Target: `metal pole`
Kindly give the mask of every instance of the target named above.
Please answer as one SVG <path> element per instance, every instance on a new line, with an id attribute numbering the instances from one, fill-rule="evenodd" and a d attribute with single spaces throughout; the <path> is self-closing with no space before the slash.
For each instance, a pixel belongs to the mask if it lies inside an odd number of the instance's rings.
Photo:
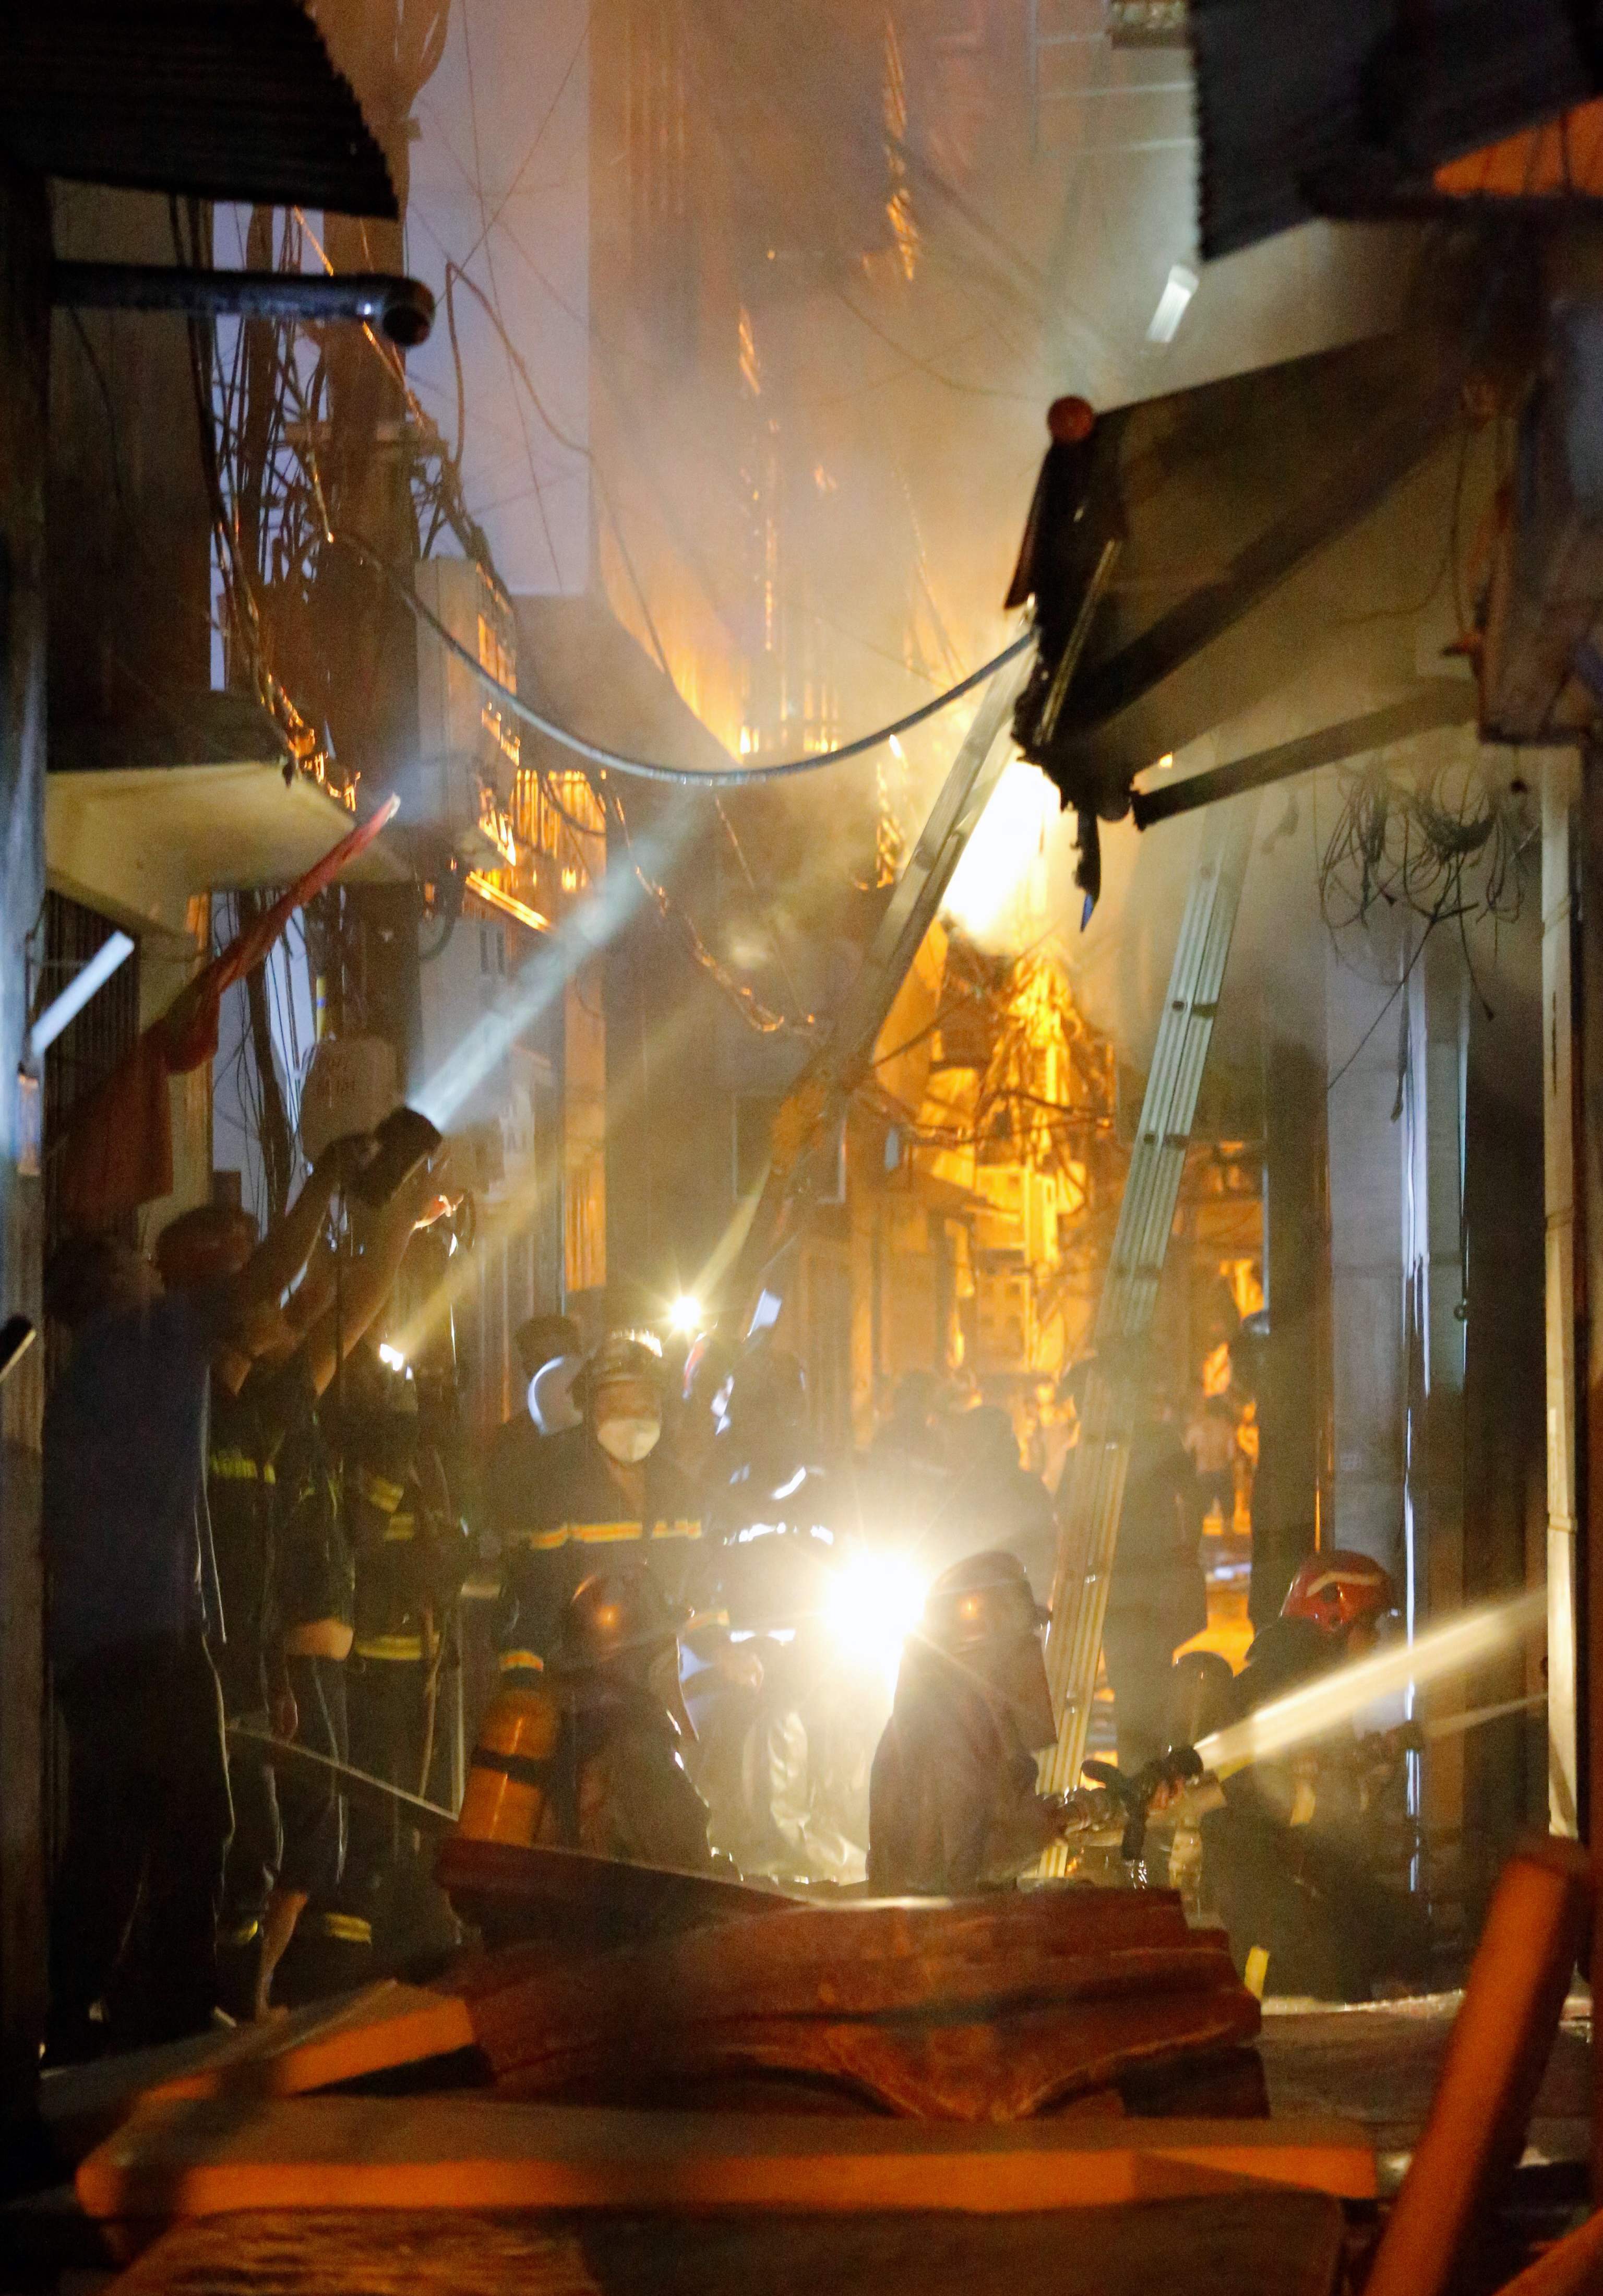
<path id="1" fill-rule="evenodd" d="M 314 324 L 348 320 L 372 325 L 401 348 L 413 348 L 428 339 L 436 308 L 431 291 L 420 281 L 383 273 L 306 275 L 292 272 L 195 269 L 183 266 L 56 260 L 51 269 L 51 299 L 59 307 L 178 312 L 197 319 L 234 316 Z"/>

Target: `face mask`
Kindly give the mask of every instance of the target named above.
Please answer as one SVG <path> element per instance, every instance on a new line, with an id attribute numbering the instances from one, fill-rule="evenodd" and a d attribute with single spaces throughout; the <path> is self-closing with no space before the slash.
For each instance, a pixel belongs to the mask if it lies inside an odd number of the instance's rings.
<path id="1" fill-rule="evenodd" d="M 619 1464 L 638 1464 L 653 1450 L 661 1434 L 661 1420 L 657 1414 L 608 1417 L 597 1423 L 596 1438 L 608 1455 Z"/>

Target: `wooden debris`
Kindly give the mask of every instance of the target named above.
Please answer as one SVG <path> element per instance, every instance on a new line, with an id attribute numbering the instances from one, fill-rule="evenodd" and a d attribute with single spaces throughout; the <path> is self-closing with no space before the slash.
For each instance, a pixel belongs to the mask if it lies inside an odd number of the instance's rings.
<path id="1" fill-rule="evenodd" d="M 80 2165 L 76 2185 L 85 2210 L 96 2217 L 158 2219 L 257 2209 L 642 2210 L 684 2211 L 732 2208 L 853 2213 L 909 2210 L 990 2213 L 1090 2208 L 1116 2202 L 1284 2185 L 1363 2200 L 1375 2194 L 1374 2152 L 1354 2124 L 1073 2119 L 986 2126 L 707 2114 L 637 2113 L 552 2108 L 454 2095 L 396 2099 L 336 2097 L 172 2100 L 146 2105 Z"/>
<path id="2" fill-rule="evenodd" d="M 1259 2031 L 1259 2006 L 1239 1982 L 1222 1935 L 1190 1930 L 1171 1892 L 1115 1893 L 1075 1888 L 959 1903 L 912 1901 L 807 1907 L 617 1952 L 578 1966 L 555 1967 L 528 1950 L 495 1956 L 466 1975 L 473 2032 L 503 2093 L 518 2098 L 625 2105 L 713 2100 L 713 2092 L 734 2079 L 828 2085 L 844 2110 L 856 2104 L 918 2118 L 975 2120 L 1022 2119 L 1150 2068 L 1239 2050 Z M 781 2084 L 772 2089 L 772 2110 L 795 2109 Z M 1251 2081 L 1245 2110 L 1261 2110 L 1262 2081 Z"/>
<path id="3" fill-rule="evenodd" d="M 612 2033 L 591 2048 L 575 2052 L 557 2039 L 550 2053 L 501 2077 L 497 2089 L 508 2096 L 595 2103 L 668 2103 L 689 2084 L 740 2072 L 823 2079 L 889 2112 L 923 2120 L 987 2121 L 1023 2120 L 1076 2094 L 1113 2086 L 1121 2073 L 1153 2061 L 1220 2051 L 1250 2040 L 1258 2028 L 1252 1997 L 1234 1985 L 1190 1997 L 1165 1996 L 1074 2005 L 969 2021 L 734 2019 L 705 2026 L 680 2023 L 643 2027 L 633 2043 Z"/>
<path id="4" fill-rule="evenodd" d="M 1154 2289 L 1179 2289 L 1192 2296 L 1333 2296 L 1341 2263 L 1345 2225 L 1338 2202 L 1320 2194 L 1260 2191 L 1081 2212 L 1069 2241 L 1051 2216 L 731 2216 L 716 2218 L 496 2218 L 470 2214 L 364 2212 L 239 2215 L 184 2223 L 164 2234 L 117 2285 L 116 2296 L 216 2296 L 218 2289 L 246 2289 L 257 2296 L 1009 2296 L 1020 2287 L 1051 2288 L 1056 2296 L 1151 2296 Z"/>
<path id="5" fill-rule="evenodd" d="M 473 2046 L 474 2034 L 465 2004 L 458 1997 L 385 1980 L 350 1996 L 315 2005 L 268 2023 L 249 2025 L 45 2073 L 40 2090 L 41 2116 L 61 2159 L 74 2163 L 118 2127 L 138 2104 L 149 2099 L 241 2094 L 290 2095 L 449 2054 Z"/>
<path id="6" fill-rule="evenodd" d="M 628 1941 L 776 1910 L 802 1902 L 780 1890 L 741 1882 L 612 1861 L 573 1850 L 480 1841 L 454 1833 L 441 1843 L 435 1876 L 461 1916 L 475 1924 L 490 1946 L 509 1945 L 522 1938 L 577 1956 Z"/>
<path id="7" fill-rule="evenodd" d="M 1511 1857 L 1498 1881 L 1452 2031 L 1430 2115 L 1405 2176 L 1367 2284 L 1366 2296 L 1444 2296 L 1468 2251 L 1479 2218 L 1516 2163 L 1592 1915 L 1592 1880 L 1588 1855 L 1578 1844 L 1553 1840 Z"/>

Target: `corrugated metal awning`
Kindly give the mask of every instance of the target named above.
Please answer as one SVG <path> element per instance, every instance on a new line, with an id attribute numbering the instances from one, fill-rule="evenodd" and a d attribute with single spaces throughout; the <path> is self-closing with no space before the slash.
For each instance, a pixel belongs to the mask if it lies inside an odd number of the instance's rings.
<path id="1" fill-rule="evenodd" d="M 393 219 L 398 209 L 386 162 L 348 81 L 334 69 L 318 29 L 297 0 L 49 0 L 49 4 L 0 7 L 0 152 L 17 167 L 84 181 L 207 198 L 314 208 Z"/>

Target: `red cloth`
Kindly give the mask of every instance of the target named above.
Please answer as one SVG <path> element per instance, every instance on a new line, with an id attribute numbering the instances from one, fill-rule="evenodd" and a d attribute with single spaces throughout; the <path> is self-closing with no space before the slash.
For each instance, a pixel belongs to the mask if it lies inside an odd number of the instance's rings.
<path id="1" fill-rule="evenodd" d="M 400 801 L 393 794 L 378 811 L 331 849 L 183 989 L 165 1013 L 143 1031 L 132 1051 L 70 1117 L 61 1151 L 58 1198 L 66 1228 L 89 1232 L 108 1227 L 141 1204 L 172 1193 L 173 1169 L 169 1077 L 199 1067 L 217 1053 L 221 1000 L 226 990 L 263 962 L 297 909 L 331 882 L 393 817 Z"/>

